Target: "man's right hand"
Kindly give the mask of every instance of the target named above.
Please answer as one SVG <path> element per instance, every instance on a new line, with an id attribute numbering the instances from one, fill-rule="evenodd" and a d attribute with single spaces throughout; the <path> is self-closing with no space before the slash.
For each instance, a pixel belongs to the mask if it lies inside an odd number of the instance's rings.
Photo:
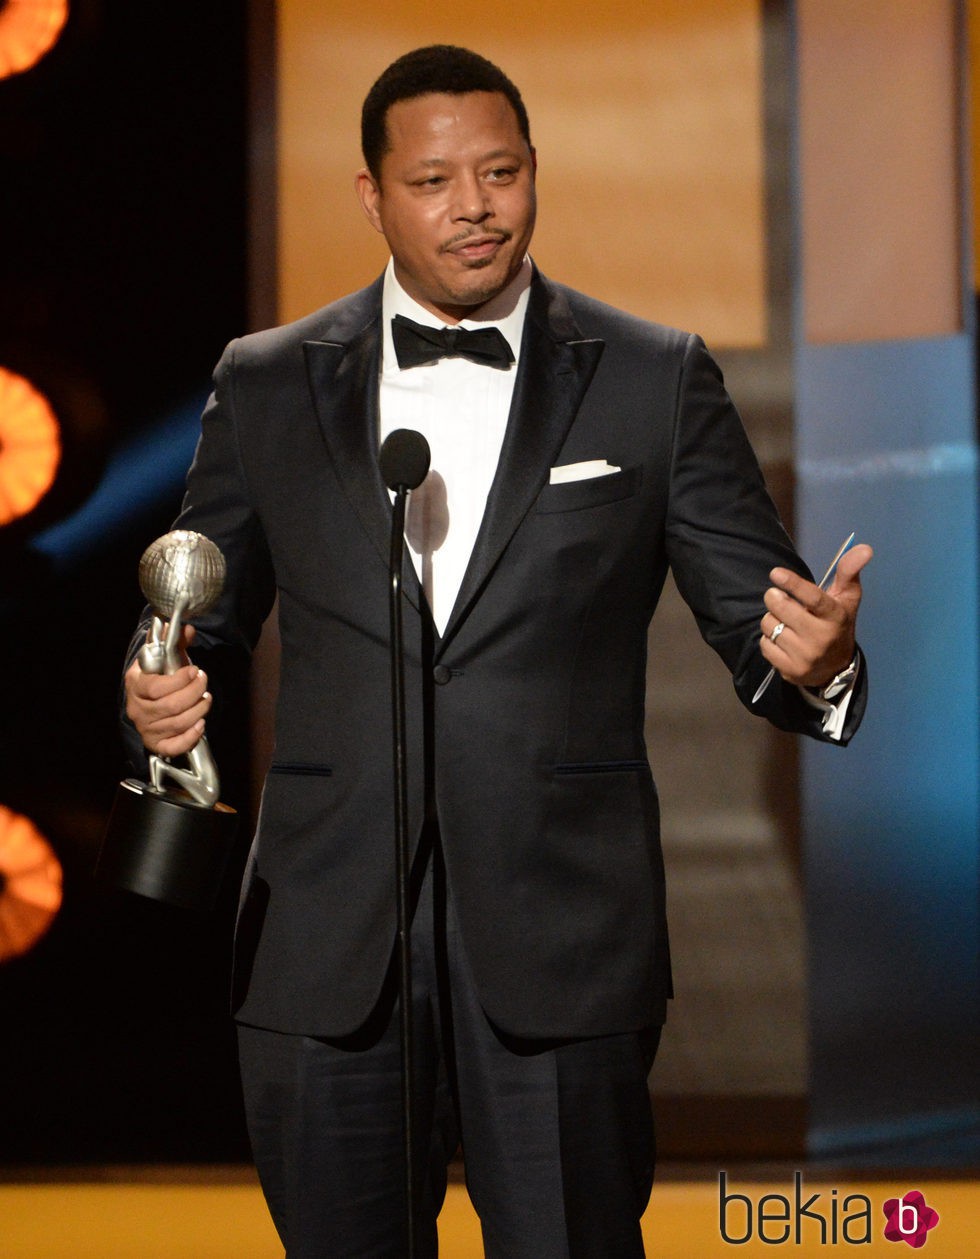
<path id="1" fill-rule="evenodd" d="M 205 728 L 205 718 L 210 710 L 212 698 L 207 689 L 207 677 L 197 666 L 189 663 L 172 674 L 144 673 L 136 659 L 125 673 L 126 714 L 137 730 L 147 750 L 161 756 L 173 757 L 186 753 L 200 740 Z M 183 628 L 181 645 L 185 651 L 193 640 L 194 630 L 189 626 Z"/>

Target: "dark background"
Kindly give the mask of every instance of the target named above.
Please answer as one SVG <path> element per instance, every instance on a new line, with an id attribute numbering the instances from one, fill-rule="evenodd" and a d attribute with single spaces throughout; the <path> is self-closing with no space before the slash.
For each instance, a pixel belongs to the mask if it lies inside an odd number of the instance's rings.
<path id="1" fill-rule="evenodd" d="M 0 364 L 28 377 L 51 399 L 64 425 L 64 455 L 57 483 L 31 516 L 0 530 L 0 802 L 32 819 L 52 844 L 65 870 L 65 903 L 50 932 L 28 955 L 0 965 L 0 1163 L 230 1160 L 247 1157 L 227 999 L 234 878 L 216 914 L 208 920 L 93 886 L 92 871 L 118 780 L 126 774 L 116 715 L 120 665 L 142 601 L 136 579 L 138 558 L 149 541 L 168 529 L 181 499 L 173 477 L 150 495 L 121 505 L 116 527 L 93 534 L 61 561 L 34 542 L 84 500 L 118 450 L 153 434 L 166 445 L 168 414 L 204 402 L 212 363 L 246 324 L 246 20 L 245 3 L 141 5 L 128 0 L 75 3 L 63 38 L 37 67 L 0 82 Z M 242 721 L 219 749 L 226 801 L 243 805 Z"/>

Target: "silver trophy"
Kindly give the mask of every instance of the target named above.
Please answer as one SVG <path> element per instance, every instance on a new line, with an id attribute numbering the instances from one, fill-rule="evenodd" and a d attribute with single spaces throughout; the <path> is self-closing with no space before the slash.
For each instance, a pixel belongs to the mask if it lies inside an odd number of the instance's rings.
<path id="1" fill-rule="evenodd" d="M 191 531 L 178 530 L 158 538 L 144 553 L 139 564 L 139 584 L 154 614 L 147 641 L 137 656 L 140 666 L 145 673 L 172 674 L 187 663 L 178 646 L 184 621 L 201 615 L 212 608 L 222 592 L 226 569 L 223 555 L 210 539 Z M 221 793 L 218 772 L 206 740 L 203 736 L 187 755 L 187 768 L 177 767 L 167 758 L 151 754 L 149 758 L 150 780 L 154 790 L 163 791 L 165 779 L 174 782 L 201 806 L 213 807 Z"/>
<path id="2" fill-rule="evenodd" d="M 219 802 L 220 784 L 217 766 L 204 736 L 178 764 L 155 754 L 149 755 L 149 784 L 132 778 L 120 783 L 96 871 L 100 880 L 152 898 L 192 908 L 210 908 L 216 897 L 234 837 L 236 812 Z M 188 663 L 180 646 L 182 625 L 212 608 L 222 592 L 226 568 L 221 551 L 208 538 L 192 531 L 176 530 L 157 539 L 144 553 L 139 564 L 139 583 L 154 616 L 146 640 L 137 657 L 141 669 L 146 673 L 172 674 Z"/>

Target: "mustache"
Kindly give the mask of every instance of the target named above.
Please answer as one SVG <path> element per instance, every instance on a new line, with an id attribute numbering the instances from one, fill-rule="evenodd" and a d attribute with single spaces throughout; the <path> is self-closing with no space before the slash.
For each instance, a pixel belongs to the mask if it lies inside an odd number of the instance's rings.
<path id="1" fill-rule="evenodd" d="M 514 233 L 506 229 L 494 227 L 495 228 L 485 228 L 467 229 L 458 233 L 443 243 L 439 252 L 446 252 L 470 239 L 484 239 L 491 237 L 496 239 L 503 243 L 509 241 Z"/>

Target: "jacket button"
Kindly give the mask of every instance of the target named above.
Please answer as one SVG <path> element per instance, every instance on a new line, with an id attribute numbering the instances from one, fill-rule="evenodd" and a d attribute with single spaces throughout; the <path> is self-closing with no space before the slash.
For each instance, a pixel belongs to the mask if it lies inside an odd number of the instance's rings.
<path id="1" fill-rule="evenodd" d="M 433 672 L 433 679 L 437 685 L 444 685 L 450 681 L 452 674 L 450 668 L 442 663 L 434 667 Z"/>

